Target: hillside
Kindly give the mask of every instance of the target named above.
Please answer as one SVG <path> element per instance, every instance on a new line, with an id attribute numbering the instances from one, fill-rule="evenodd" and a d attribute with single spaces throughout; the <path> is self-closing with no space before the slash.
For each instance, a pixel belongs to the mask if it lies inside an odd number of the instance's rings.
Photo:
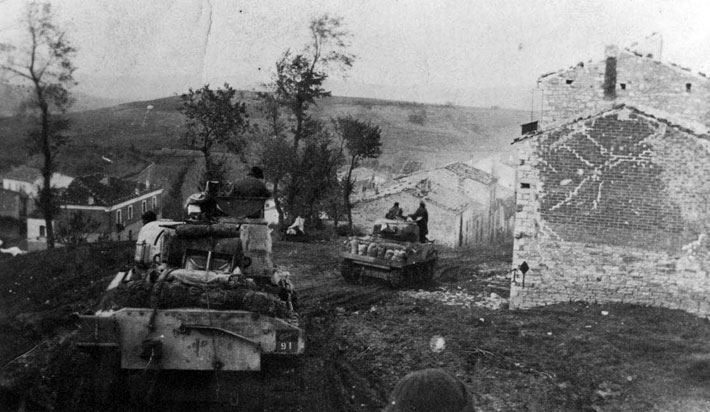
<path id="1" fill-rule="evenodd" d="M 519 125 L 527 120 L 527 113 L 518 110 L 474 108 L 449 105 L 434 105 L 371 99 L 343 97 L 333 97 L 320 100 L 314 110 L 314 117 L 327 121 L 342 114 L 371 121 L 382 128 L 383 153 L 378 162 L 379 166 L 397 170 L 408 160 L 419 161 L 426 167 L 433 167 L 455 161 L 478 159 L 510 150 L 510 142 L 519 132 Z M 179 138 L 183 133 L 183 120 L 179 110 L 181 103 L 179 95 L 156 100 L 128 103 L 111 107 L 68 113 L 73 125 L 67 134 L 71 138 L 58 157 L 61 171 L 71 174 L 102 172 L 118 175 L 133 173 L 155 159 L 151 152 L 163 148 L 182 148 Z M 17 116 L 0 118 L 0 135 L 8 150 L 0 154 L 0 170 L 29 161 L 24 142 L 26 122 Z M 260 122 L 255 92 L 241 92 L 241 97 L 247 104 L 252 122 Z M 102 156 L 112 159 L 113 164 L 102 160 Z M 162 161 L 171 162 L 164 155 Z"/>
<path id="2" fill-rule="evenodd" d="M 32 93 L 32 89 L 26 86 L 13 85 L 6 82 L 0 81 L 0 117 L 15 116 L 29 93 Z M 109 98 L 93 96 L 84 93 L 76 92 L 72 92 L 72 96 L 75 100 L 74 104 L 71 106 L 70 111 L 82 111 L 111 106 L 118 104 L 118 100 Z"/>

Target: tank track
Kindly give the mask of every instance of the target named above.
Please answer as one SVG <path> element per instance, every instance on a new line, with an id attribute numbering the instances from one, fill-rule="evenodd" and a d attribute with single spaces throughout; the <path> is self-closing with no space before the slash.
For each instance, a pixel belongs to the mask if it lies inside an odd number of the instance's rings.
<path id="1" fill-rule="evenodd" d="M 370 279 L 378 279 L 386 282 L 393 288 L 400 288 L 424 284 L 432 281 L 436 270 L 436 260 L 432 260 L 418 264 L 405 266 L 401 268 L 397 268 L 383 269 L 359 264 L 345 258 L 341 263 L 341 276 L 348 282 L 354 284 L 362 284 L 366 282 Z"/>

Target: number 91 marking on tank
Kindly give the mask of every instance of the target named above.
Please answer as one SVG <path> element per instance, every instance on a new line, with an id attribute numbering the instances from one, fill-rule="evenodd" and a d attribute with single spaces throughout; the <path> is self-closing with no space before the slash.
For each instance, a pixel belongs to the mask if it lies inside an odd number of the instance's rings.
<path id="1" fill-rule="evenodd" d="M 276 342 L 275 353 L 297 353 L 299 346 L 299 335 L 298 331 L 276 331 Z"/>

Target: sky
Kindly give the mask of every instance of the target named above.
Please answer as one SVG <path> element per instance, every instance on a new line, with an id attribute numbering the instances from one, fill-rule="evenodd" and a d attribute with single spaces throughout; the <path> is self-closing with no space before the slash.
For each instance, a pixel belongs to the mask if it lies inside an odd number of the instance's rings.
<path id="1" fill-rule="evenodd" d="M 119 0 L 52 0 L 59 25 L 67 30 L 70 41 L 77 47 L 76 66 L 77 92 L 124 100 L 142 100 L 173 95 L 207 84 L 219 86 L 226 82 L 238 89 L 253 89 L 270 79 L 276 61 L 285 50 L 301 50 L 309 40 L 308 25 L 310 20 L 325 13 L 342 17 L 349 34 L 349 51 L 358 57 L 346 78 L 335 72 L 330 85 L 335 95 L 344 95 L 471 105 L 523 106 L 540 75 L 572 66 L 580 61 L 601 60 L 607 43 L 625 47 L 658 31 L 663 37 L 663 59 L 710 74 L 710 2 L 706 0 L 391 0 Z M 19 42 L 26 0 L 0 0 L 0 42 Z"/>

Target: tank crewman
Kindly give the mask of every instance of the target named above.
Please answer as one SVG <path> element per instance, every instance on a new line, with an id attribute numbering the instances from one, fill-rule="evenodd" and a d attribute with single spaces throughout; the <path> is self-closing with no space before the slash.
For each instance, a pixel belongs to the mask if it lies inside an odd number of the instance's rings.
<path id="1" fill-rule="evenodd" d="M 219 216 L 224 216 L 225 214 L 217 204 L 216 198 L 220 183 L 216 181 L 207 181 L 203 192 L 194 194 L 188 197 L 186 201 L 185 208 L 189 218 L 192 220 L 205 220 L 209 221 Z"/>
<path id="2" fill-rule="evenodd" d="M 464 383 L 448 372 L 442 369 L 425 369 L 410 373 L 400 380 L 396 385 L 390 397 L 390 401 L 384 412 L 475 412 L 474 403 L 470 394 Z"/>
<path id="3" fill-rule="evenodd" d="M 385 216 L 386 220 L 387 219 L 393 220 L 400 219 L 404 220 L 403 211 L 399 206 L 399 202 L 395 202 L 392 208 L 391 207 Z"/>
<path id="4" fill-rule="evenodd" d="M 419 228 L 419 237 L 420 243 L 427 243 L 426 235 L 428 234 L 428 214 L 427 210 L 423 201 L 421 201 L 419 207 L 415 212 L 415 213 L 410 215 L 409 217 L 416 222 Z"/>

